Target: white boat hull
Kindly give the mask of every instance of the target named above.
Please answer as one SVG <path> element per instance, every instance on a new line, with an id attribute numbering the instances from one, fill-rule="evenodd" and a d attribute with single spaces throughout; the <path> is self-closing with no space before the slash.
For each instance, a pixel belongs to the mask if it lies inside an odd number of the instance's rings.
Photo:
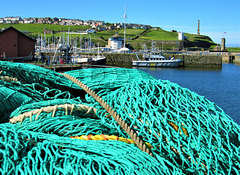
<path id="1" fill-rule="evenodd" d="M 102 56 L 95 56 L 97 57 L 93 57 L 92 60 L 92 64 L 103 65 L 107 64 L 106 63 L 106 57 Z"/>
<path id="2" fill-rule="evenodd" d="M 85 57 L 81 58 L 74 58 L 73 57 L 72 62 L 79 64 L 85 63 L 89 63 L 90 61 L 90 59 L 88 58 L 83 58 Z"/>
<path id="3" fill-rule="evenodd" d="M 134 66 L 141 67 L 179 67 L 181 62 L 183 61 L 181 60 L 155 60 L 157 61 L 153 60 L 149 60 L 151 61 L 132 61 L 132 65 Z"/>

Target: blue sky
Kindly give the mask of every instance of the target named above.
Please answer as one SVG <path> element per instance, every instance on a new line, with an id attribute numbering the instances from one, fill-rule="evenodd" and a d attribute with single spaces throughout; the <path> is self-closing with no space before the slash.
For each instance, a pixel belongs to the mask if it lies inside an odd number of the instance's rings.
<path id="1" fill-rule="evenodd" d="M 0 18 L 8 16 L 21 16 L 22 18 L 29 17 L 58 17 L 87 20 L 101 20 L 112 23 L 117 22 L 124 22 L 123 16 L 125 7 L 126 5 L 127 23 L 149 24 L 148 25 L 160 27 L 168 31 L 175 30 L 182 32 L 195 34 L 197 31 L 198 20 L 200 20 L 200 34 L 210 36 L 213 40 L 215 42 L 220 44 L 222 37 L 226 37 L 226 46 L 236 46 L 240 47 L 240 0 L 201 0 L 197 1 L 191 0 L 173 0 L 169 1 L 153 0 L 145 1 L 147 0 L 124 0 L 120 1 L 110 0 L 90 0 L 92 1 L 84 0 L 40 0 L 12 0 L 11 3 L 8 1 L 1 0 Z"/>

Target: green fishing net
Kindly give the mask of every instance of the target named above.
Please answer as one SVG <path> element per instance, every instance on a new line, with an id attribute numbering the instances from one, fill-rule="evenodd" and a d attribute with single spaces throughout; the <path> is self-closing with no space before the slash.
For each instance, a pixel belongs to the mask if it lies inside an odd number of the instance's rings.
<path id="1" fill-rule="evenodd" d="M 127 134 L 97 101 L 77 85 L 60 74 L 34 65 L 28 64 L 5 62 L 0 62 L 0 77 L 10 77 L 18 79 L 8 82 L 0 80 L 0 174 L 7 174 L 142 174 L 240 174 L 240 127 L 220 108 L 212 102 L 201 96 L 189 90 L 169 81 L 157 80 L 150 75 L 136 69 L 112 68 L 83 69 L 65 72 L 81 81 L 93 90 L 106 102 L 111 106 L 139 137 L 144 142 L 151 144 L 151 150 L 153 157 L 142 151 L 135 145 L 113 140 L 82 140 L 70 138 L 71 136 L 92 135 L 114 135 L 119 137 L 130 138 Z M 8 123 L 18 118 L 16 122 Z"/>

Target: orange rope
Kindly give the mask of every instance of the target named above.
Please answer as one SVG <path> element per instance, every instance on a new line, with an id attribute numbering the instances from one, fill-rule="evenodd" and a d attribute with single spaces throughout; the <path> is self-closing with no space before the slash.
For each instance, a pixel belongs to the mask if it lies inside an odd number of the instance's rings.
<path id="1" fill-rule="evenodd" d="M 135 144 L 133 140 L 126 138 L 116 136 L 112 135 L 102 135 L 104 134 L 98 135 L 91 135 L 92 134 L 85 136 L 86 135 L 78 136 L 72 136 L 69 138 L 84 140 L 107 140 L 105 141 L 110 140 L 120 141 L 130 144 Z M 150 145 L 152 144 L 146 143 L 145 143 L 147 147 L 152 148 L 154 148 Z"/>

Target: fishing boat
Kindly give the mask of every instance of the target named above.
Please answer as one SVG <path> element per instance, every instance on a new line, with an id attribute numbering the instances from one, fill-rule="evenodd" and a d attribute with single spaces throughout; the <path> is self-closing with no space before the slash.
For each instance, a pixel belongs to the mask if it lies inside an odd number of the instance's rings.
<path id="1" fill-rule="evenodd" d="M 105 65 L 106 63 L 106 58 L 107 57 L 98 55 L 91 58 L 91 64 L 101 65 Z"/>
<path id="2" fill-rule="evenodd" d="M 133 66 L 142 67 L 179 67 L 182 60 L 180 59 L 174 59 L 174 57 L 167 59 L 159 53 L 154 53 L 150 52 L 152 53 L 144 54 L 143 57 L 146 60 L 140 60 L 137 54 L 136 55 L 138 59 L 139 60 L 133 60 L 132 63 Z"/>
<path id="3" fill-rule="evenodd" d="M 77 55 L 76 56 L 72 56 L 72 62 L 76 64 L 83 64 L 90 63 L 91 62 L 91 58 L 85 56 L 85 57 Z"/>
<path id="4" fill-rule="evenodd" d="M 100 55 L 99 52 L 99 42 L 98 44 L 98 52 L 97 56 L 93 56 L 91 59 L 91 64 L 100 65 L 105 65 L 106 63 L 106 57 L 104 55 Z"/>

